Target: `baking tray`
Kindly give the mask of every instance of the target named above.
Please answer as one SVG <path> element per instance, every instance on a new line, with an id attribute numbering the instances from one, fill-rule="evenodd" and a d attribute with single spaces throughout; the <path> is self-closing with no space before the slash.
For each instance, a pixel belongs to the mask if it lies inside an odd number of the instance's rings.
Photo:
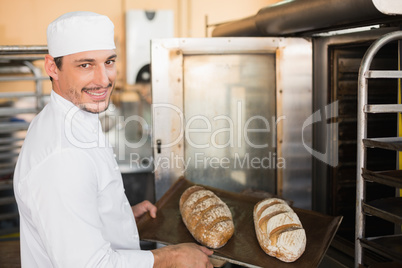
<path id="1" fill-rule="evenodd" d="M 283 267 L 304 267 L 308 268 L 317 267 L 320 263 L 332 240 L 342 220 L 341 216 L 334 217 L 307 210 L 297 208 L 293 208 L 298 215 L 306 232 L 307 243 L 305 252 L 299 259 L 291 263 L 286 263 L 268 255 L 260 248 L 256 237 L 253 220 L 253 209 L 255 204 L 262 199 L 253 196 L 230 192 L 203 185 L 205 188 L 211 190 L 225 202 L 231 210 L 235 227 L 235 233 L 226 245 L 219 249 L 215 249 L 212 258 L 247 267 L 274 267 L 278 268 Z M 179 200 L 183 192 L 195 184 L 183 178 L 179 178 L 155 205 L 158 207 L 157 217 L 153 219 L 147 214 L 140 219 L 137 224 L 141 240 L 156 242 L 167 245 L 191 242 L 198 243 L 191 235 L 183 223 L 179 209 Z"/>

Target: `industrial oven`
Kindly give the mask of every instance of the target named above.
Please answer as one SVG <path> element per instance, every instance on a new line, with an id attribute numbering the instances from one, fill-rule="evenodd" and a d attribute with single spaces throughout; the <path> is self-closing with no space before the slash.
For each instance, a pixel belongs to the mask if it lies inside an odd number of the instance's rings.
<path id="1" fill-rule="evenodd" d="M 310 203 L 308 199 L 310 188 L 309 184 L 311 159 L 304 146 L 311 147 L 311 127 L 303 124 L 303 118 L 307 118 L 311 113 L 311 41 L 303 39 L 281 38 L 215 38 L 211 39 L 161 39 L 152 41 L 153 151 L 154 155 L 156 199 L 159 199 L 168 188 L 182 175 L 195 182 L 238 192 L 249 189 L 266 191 L 275 194 L 280 194 L 294 200 L 300 201 L 300 205 L 308 207 Z"/>
<path id="2" fill-rule="evenodd" d="M 237 192 L 261 190 L 293 201 L 295 206 L 309 209 L 333 216 L 342 215 L 343 219 L 328 254 L 338 263 L 347 267 L 353 266 L 354 260 L 356 200 L 357 116 L 357 79 L 361 60 L 371 44 L 383 35 L 401 29 L 401 6 L 395 1 L 306 1 L 282 1 L 262 9 L 254 16 L 231 22 L 214 25 L 213 38 L 191 39 L 167 39 L 153 40 L 152 49 L 153 142 L 156 198 L 160 198 L 179 177 L 183 176 L 194 182 Z M 373 89 L 369 94 L 369 102 L 386 104 L 399 103 L 398 80 L 377 79 L 370 84 Z M 368 136 L 385 137 L 398 135 L 398 114 L 370 114 Z M 373 62 L 374 68 L 381 70 L 391 69 L 398 70 L 400 59 L 400 44 L 396 41 L 386 45 Z M 368 167 L 373 170 L 395 169 L 399 164 L 394 152 L 370 149 Z M 366 236 L 381 236 L 400 232 L 393 223 L 374 217 L 367 217 Z M 367 196 L 374 199 L 399 195 L 395 188 L 373 183 L 367 186 Z M 366 264 L 389 261 L 381 255 L 368 251 L 365 257 Z M 267 168 L 269 155 L 274 164 Z M 260 162 L 256 165 L 251 165 L 252 158 Z M 251 138 L 253 142 L 248 143 L 246 138 Z"/>

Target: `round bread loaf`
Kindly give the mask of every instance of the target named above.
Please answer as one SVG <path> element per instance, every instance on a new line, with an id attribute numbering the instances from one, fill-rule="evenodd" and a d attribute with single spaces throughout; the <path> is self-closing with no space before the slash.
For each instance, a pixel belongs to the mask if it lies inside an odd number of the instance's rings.
<path id="1" fill-rule="evenodd" d="M 234 226 L 231 212 L 227 205 L 211 191 L 199 186 L 192 186 L 183 193 L 180 199 L 180 210 L 183 221 L 189 231 L 198 242 L 207 247 L 216 249 L 224 246 L 234 233 Z"/>
<path id="2" fill-rule="evenodd" d="M 306 246 L 306 235 L 301 223 L 297 215 L 284 200 L 276 198 L 270 198 L 261 201 L 255 205 L 253 215 L 256 234 L 259 243 L 264 252 L 285 262 L 295 262 L 303 253 Z"/>

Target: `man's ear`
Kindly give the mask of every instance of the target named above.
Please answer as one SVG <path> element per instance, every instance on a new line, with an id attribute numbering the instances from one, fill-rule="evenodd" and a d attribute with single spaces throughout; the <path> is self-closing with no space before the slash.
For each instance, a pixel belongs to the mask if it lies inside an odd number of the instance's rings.
<path id="1" fill-rule="evenodd" d="M 49 55 L 46 55 L 45 58 L 45 65 L 44 63 L 45 70 L 50 77 L 55 80 L 58 80 L 58 69 L 55 62 L 53 57 Z"/>

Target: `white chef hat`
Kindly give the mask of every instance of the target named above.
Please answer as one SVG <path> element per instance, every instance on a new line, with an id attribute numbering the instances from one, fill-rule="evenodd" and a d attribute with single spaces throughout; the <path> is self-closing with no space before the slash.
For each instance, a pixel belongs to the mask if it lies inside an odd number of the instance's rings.
<path id="1" fill-rule="evenodd" d="M 91 12 L 79 11 L 66 13 L 50 23 L 47 29 L 47 38 L 49 54 L 53 57 L 58 57 L 85 51 L 115 49 L 114 36 L 114 26 L 111 20 L 106 16 Z"/>

